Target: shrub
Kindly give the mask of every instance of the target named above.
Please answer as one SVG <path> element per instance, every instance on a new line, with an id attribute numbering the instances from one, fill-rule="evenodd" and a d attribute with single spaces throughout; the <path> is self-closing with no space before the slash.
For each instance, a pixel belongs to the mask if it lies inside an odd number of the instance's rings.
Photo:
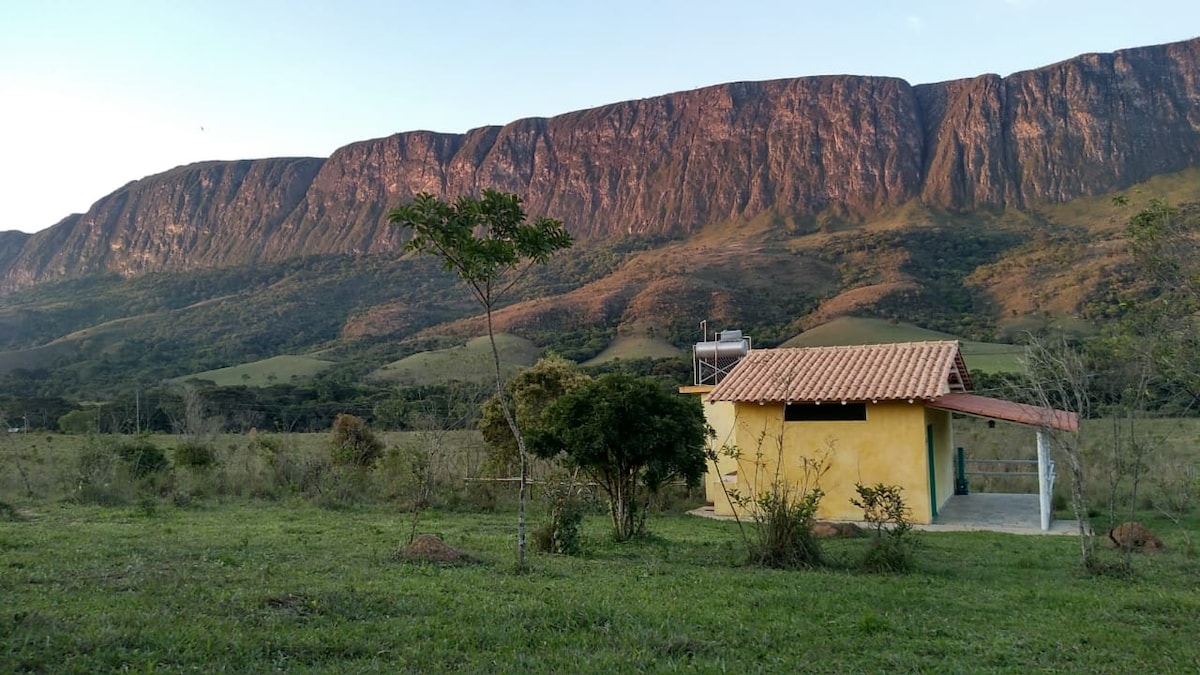
<path id="1" fill-rule="evenodd" d="M 138 437 L 118 442 L 114 448 L 115 453 L 125 464 L 131 477 L 135 479 L 142 479 L 166 471 L 169 467 L 169 463 L 164 452 L 146 437 Z"/>
<path id="2" fill-rule="evenodd" d="M 751 546 L 751 557 L 754 562 L 768 567 L 783 568 L 810 567 L 823 563 L 823 555 L 812 529 L 823 492 L 818 488 L 800 492 L 778 484 L 754 499 L 754 505 L 757 524 L 755 530 L 757 535 Z"/>
<path id="3" fill-rule="evenodd" d="M 829 457 L 835 452 L 836 440 L 827 438 L 825 451 L 816 457 L 801 456 L 799 473 L 790 482 L 781 470 L 784 444 L 781 430 L 773 439 L 775 446 L 775 461 L 773 469 L 767 462 L 764 447 L 769 435 L 763 430 L 753 455 L 748 456 L 737 446 L 724 445 L 719 449 L 710 445 L 705 454 L 719 472 L 721 457 L 733 458 L 751 478 L 748 482 L 749 491 L 743 492 L 721 483 L 724 494 L 735 508 L 734 513 L 751 563 L 778 568 L 812 567 L 824 563 L 824 558 L 819 541 L 813 532 L 817 512 L 824 493 L 818 485 L 829 467 Z M 768 486 L 758 490 L 760 475 L 771 470 Z M 753 517 L 747 525 L 738 514 L 739 509 Z"/>
<path id="4" fill-rule="evenodd" d="M 859 569 L 869 572 L 901 572 L 912 568 L 912 553 L 915 543 L 911 535 L 913 530 L 909 517 L 910 510 L 904 503 L 901 486 L 879 483 L 873 486 L 856 483 L 855 487 L 858 497 L 851 499 L 851 503 L 863 510 L 864 520 L 869 523 L 873 531 L 866 550 L 859 562 Z"/>
<path id="5" fill-rule="evenodd" d="M 384 445 L 367 426 L 366 421 L 356 416 L 340 413 L 335 419 L 329 444 L 330 457 L 334 464 L 341 466 L 351 466 L 361 468 L 371 468 L 383 454 Z"/>
<path id="6" fill-rule="evenodd" d="M 135 489 L 129 478 L 129 471 L 118 458 L 112 443 L 106 441 L 101 437 L 93 435 L 82 446 L 76 458 L 76 469 L 77 475 L 70 498 L 79 503 L 112 506 L 128 503 Z"/>
<path id="7" fill-rule="evenodd" d="M 374 475 L 379 493 L 386 499 L 399 501 L 401 507 L 409 511 L 417 511 L 430 505 L 433 490 L 432 479 L 429 471 L 430 457 L 428 450 L 418 444 L 411 442 L 389 448 L 378 465 Z"/>
<path id="8" fill-rule="evenodd" d="M 536 549 L 542 552 L 575 555 L 582 553 L 582 542 L 580 531 L 587 507 L 586 501 L 578 483 L 573 479 L 551 481 L 545 493 L 550 506 L 550 520 L 534 531 L 534 544 Z"/>
<path id="9" fill-rule="evenodd" d="M 213 466 L 217 462 L 216 452 L 210 444 L 188 439 L 176 447 L 173 452 L 173 458 L 175 465 L 200 470 L 207 469 Z"/>
<path id="10" fill-rule="evenodd" d="M 275 499 L 279 497 L 280 490 L 272 464 L 276 453 L 270 449 L 274 444 L 275 439 L 266 440 L 257 434 L 252 434 L 248 443 L 242 448 L 232 444 L 226 453 L 216 461 L 219 466 L 218 484 L 221 493 L 246 497 Z"/>

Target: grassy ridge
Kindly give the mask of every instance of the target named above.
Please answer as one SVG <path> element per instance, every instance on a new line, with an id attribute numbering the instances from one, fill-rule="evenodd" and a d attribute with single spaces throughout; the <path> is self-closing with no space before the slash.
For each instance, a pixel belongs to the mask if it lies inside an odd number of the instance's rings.
<path id="1" fill-rule="evenodd" d="M 924 341 L 961 340 L 963 355 L 969 369 L 991 373 L 1020 371 L 1019 357 L 1023 354 L 1023 348 L 1017 345 L 970 341 L 963 341 L 952 334 L 930 330 L 902 322 L 892 322 L 881 319 L 854 317 L 841 317 L 804 332 L 784 342 L 780 347 L 803 347 Z"/>
<path id="2" fill-rule="evenodd" d="M 583 367 L 603 364 L 619 359 L 629 360 L 643 358 L 671 358 L 682 354 L 681 350 L 663 339 L 642 334 L 620 335 L 607 347 L 599 354 L 593 358 L 582 363 Z"/>
<path id="3" fill-rule="evenodd" d="M 261 387 L 268 386 L 276 381 L 287 382 L 312 377 L 332 366 L 334 362 L 303 356 L 283 355 L 243 364 L 198 373 L 181 379 L 194 379 L 209 380 L 220 386 L 236 386 L 241 385 Z"/>
<path id="4" fill-rule="evenodd" d="M 452 380 L 482 382 L 495 378 L 489 339 L 485 336 L 472 339 L 463 345 L 444 349 L 417 353 L 386 365 L 370 374 L 370 379 L 379 382 L 393 382 L 409 386 L 437 384 Z M 540 356 L 540 349 L 529 340 L 511 334 L 496 334 L 495 338 L 503 372 L 509 377 L 519 369 L 533 365 Z"/>
<path id="5" fill-rule="evenodd" d="M 389 508 L 328 511 L 301 504 L 229 504 L 201 508 L 105 508 L 46 505 L 18 521 L 0 521 L 0 552 L 6 565 L 0 583 L 6 609 L 0 617 L 0 671 L 149 671 L 446 672 L 783 671 L 836 672 L 923 671 L 950 672 L 1140 672 L 1193 671 L 1200 666 L 1200 644 L 1193 639 L 1200 603 L 1196 589 L 1197 562 L 1174 551 L 1140 560 L 1137 582 L 1075 575 L 1076 544 L 1072 538 L 969 533 L 925 534 L 919 572 L 900 576 L 863 576 L 841 571 L 784 572 L 742 567 L 735 524 L 673 515 L 653 519 L 654 538 L 626 545 L 612 544 L 604 517 L 585 521 L 585 557 L 535 556 L 531 574 L 512 574 L 512 515 L 431 514 L 422 528 L 483 559 L 480 564 L 449 568 L 394 562 L 389 556 L 404 535 L 404 522 Z M 834 558 L 851 557 L 861 540 L 830 543 Z"/>

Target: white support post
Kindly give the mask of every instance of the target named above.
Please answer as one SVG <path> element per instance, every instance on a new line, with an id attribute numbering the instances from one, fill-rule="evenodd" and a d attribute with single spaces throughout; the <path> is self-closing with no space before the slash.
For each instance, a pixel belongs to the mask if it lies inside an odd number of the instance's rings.
<path id="1" fill-rule="evenodd" d="M 1053 517 L 1052 511 L 1053 469 L 1049 454 L 1049 443 L 1046 429 L 1038 429 L 1037 436 L 1038 475 L 1041 526 L 1042 531 L 1049 531 Z"/>

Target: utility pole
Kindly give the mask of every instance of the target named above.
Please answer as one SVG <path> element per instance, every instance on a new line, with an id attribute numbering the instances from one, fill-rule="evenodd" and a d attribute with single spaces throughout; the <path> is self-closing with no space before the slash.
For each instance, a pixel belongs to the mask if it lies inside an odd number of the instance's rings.
<path id="1" fill-rule="evenodd" d="M 135 426 L 137 435 L 140 435 L 140 387 L 135 387 Z"/>

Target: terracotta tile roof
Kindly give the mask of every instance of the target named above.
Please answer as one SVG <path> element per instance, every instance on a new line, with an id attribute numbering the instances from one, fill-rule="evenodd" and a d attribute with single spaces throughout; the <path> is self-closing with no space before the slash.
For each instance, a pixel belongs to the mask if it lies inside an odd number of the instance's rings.
<path id="1" fill-rule="evenodd" d="M 930 400 L 951 392 L 970 390 L 970 380 L 957 341 L 904 343 L 804 348 L 752 350 L 710 393 L 708 400 L 743 402 L 791 402 L 868 401 L 910 399 Z"/>
<path id="2" fill-rule="evenodd" d="M 1032 426 L 1047 427 L 1070 432 L 1078 431 L 1078 416 L 1074 413 L 963 393 L 952 393 L 940 397 L 928 403 L 929 407 Z"/>

